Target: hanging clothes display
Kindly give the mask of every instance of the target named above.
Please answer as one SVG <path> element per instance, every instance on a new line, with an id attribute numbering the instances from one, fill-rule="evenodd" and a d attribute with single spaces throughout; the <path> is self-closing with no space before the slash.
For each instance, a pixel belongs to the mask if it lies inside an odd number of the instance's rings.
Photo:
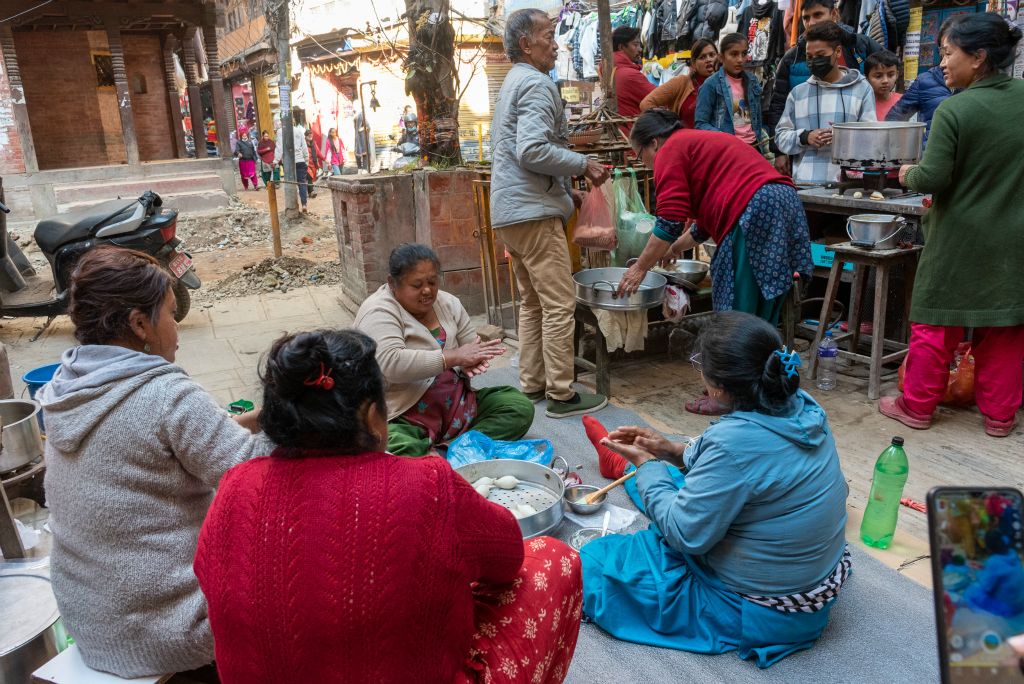
<path id="1" fill-rule="evenodd" d="M 749 43 L 748 54 L 749 63 L 753 67 L 774 66 L 786 51 L 786 39 L 784 23 L 784 14 L 775 0 L 755 0 L 739 15 L 737 32 L 746 35 Z"/>
<path id="2" fill-rule="evenodd" d="M 563 16 L 559 21 L 556 27 L 556 35 L 555 39 L 558 46 L 558 55 L 555 67 L 555 80 L 561 82 L 575 79 L 573 64 L 573 50 L 570 43 L 575 34 L 581 15 L 575 12 L 563 12 Z"/>

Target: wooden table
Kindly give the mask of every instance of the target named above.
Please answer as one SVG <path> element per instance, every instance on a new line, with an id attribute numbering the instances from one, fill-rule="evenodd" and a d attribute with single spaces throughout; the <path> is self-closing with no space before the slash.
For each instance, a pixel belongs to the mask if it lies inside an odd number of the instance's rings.
<path id="1" fill-rule="evenodd" d="M 798 190 L 798 195 L 806 211 L 846 215 L 861 213 L 886 213 L 918 218 L 924 215 L 928 210 L 922 203 L 924 196 L 919 194 L 913 196 L 894 199 L 873 200 L 869 198 L 856 199 L 850 193 L 838 195 L 836 190 L 819 187 Z"/>

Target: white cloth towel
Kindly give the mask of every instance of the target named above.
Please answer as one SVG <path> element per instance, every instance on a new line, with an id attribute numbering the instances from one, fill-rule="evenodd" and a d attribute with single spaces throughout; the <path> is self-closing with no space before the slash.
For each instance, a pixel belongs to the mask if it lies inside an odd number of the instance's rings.
<path id="1" fill-rule="evenodd" d="M 628 352 L 643 350 L 648 327 L 647 310 L 613 311 L 601 309 L 593 309 L 600 331 L 605 336 L 608 352 L 621 348 Z"/>

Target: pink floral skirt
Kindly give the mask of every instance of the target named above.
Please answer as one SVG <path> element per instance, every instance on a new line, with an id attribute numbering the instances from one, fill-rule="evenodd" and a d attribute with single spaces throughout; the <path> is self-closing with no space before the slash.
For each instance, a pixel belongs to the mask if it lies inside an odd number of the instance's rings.
<path id="1" fill-rule="evenodd" d="M 520 684 L 542 684 L 563 682 L 575 649 L 580 625 L 582 602 L 582 582 L 580 560 L 577 552 L 561 541 L 548 537 L 539 537 L 525 541 L 525 559 L 519 574 L 511 584 L 484 589 L 478 588 L 475 593 L 477 628 L 466 669 L 457 680 L 460 684 L 479 682 L 485 684 L 513 683 Z"/>

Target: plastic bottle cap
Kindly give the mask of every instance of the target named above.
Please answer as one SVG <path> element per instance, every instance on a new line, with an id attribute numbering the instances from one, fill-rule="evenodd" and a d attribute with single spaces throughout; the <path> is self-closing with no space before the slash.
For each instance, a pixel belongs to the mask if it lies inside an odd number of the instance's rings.
<path id="1" fill-rule="evenodd" d="M 831 329 L 827 330 L 826 329 L 825 336 L 826 338 L 830 338 L 833 336 L 832 331 Z"/>
<path id="2" fill-rule="evenodd" d="M 891 441 L 891 444 L 897 446 L 902 447 L 904 444 L 904 438 L 899 436 L 894 436 Z"/>

